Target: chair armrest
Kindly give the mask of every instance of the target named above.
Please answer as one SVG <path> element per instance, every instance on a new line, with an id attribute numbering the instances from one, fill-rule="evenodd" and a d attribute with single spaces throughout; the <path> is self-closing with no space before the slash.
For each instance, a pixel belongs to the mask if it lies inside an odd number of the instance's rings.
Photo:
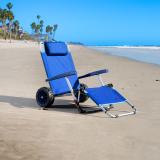
<path id="1" fill-rule="evenodd" d="M 97 75 L 103 74 L 108 72 L 108 70 L 104 69 L 102 70 L 100 70 L 92 72 L 82 76 L 78 77 L 78 79 L 86 78 L 89 77 Z"/>
<path id="2" fill-rule="evenodd" d="M 46 79 L 46 82 L 59 79 L 66 77 L 73 76 L 71 75 L 76 75 L 76 72 L 74 71 L 70 71 L 72 72 L 68 72 L 61 74 L 57 75 L 48 79 Z"/>

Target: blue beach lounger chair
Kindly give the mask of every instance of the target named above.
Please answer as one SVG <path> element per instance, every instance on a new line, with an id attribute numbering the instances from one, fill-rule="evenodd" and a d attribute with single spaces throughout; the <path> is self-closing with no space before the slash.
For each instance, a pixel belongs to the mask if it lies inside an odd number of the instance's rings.
<path id="1" fill-rule="evenodd" d="M 67 94 L 71 94 L 77 108 L 80 113 L 85 113 L 87 112 L 84 108 L 80 106 L 80 102 L 81 103 L 85 102 L 88 98 L 91 98 L 101 110 L 108 114 L 110 117 L 115 118 L 122 116 L 134 114 L 136 113 L 136 110 L 134 106 L 128 102 L 126 98 L 122 96 L 119 92 L 114 89 L 112 85 L 105 85 L 103 81 L 102 82 L 101 74 L 103 74 L 108 72 L 106 69 L 93 72 L 87 74 L 82 76 L 78 77 L 72 58 L 71 54 L 68 49 L 67 45 L 63 42 L 44 42 L 44 50 L 41 49 L 41 55 L 44 65 L 47 76 L 47 77 L 46 81 L 49 82 L 50 88 L 44 87 L 41 88 L 37 91 L 36 98 L 38 105 L 45 109 L 45 108 L 50 106 L 54 103 L 55 97 L 60 96 Z M 123 103 L 121 102 L 126 102 L 133 110 L 132 112 L 128 112 L 123 114 L 117 114 L 119 115 L 112 114 L 109 112 L 112 107 L 113 109 L 113 105 L 119 103 Z M 89 88 L 84 84 L 80 84 L 80 79 L 86 78 L 92 76 L 98 76 L 101 84 L 102 85 L 95 88 Z"/>

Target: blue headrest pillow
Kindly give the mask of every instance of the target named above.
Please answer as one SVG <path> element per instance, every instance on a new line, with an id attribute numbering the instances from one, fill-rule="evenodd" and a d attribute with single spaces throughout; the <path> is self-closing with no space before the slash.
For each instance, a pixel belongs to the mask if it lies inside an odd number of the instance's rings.
<path id="1" fill-rule="evenodd" d="M 68 53 L 68 49 L 66 44 L 63 42 L 45 42 L 44 45 L 46 53 L 48 56 L 63 56 L 67 54 Z"/>

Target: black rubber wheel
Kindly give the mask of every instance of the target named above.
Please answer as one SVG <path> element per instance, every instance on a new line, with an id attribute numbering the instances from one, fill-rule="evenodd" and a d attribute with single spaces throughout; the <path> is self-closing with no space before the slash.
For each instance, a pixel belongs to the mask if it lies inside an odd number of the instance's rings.
<path id="1" fill-rule="evenodd" d="M 87 88 L 89 87 L 87 85 L 82 83 L 81 85 L 80 83 L 80 94 L 79 103 L 83 103 L 88 100 L 89 96 L 88 98 L 88 95 L 83 91 Z M 76 92 L 75 95 L 78 100 L 78 92 Z"/>
<path id="2" fill-rule="evenodd" d="M 36 94 L 36 98 L 37 104 L 41 107 L 46 108 L 51 106 L 54 102 L 54 96 L 50 89 L 46 87 L 43 87 L 39 89 L 38 90 Z"/>

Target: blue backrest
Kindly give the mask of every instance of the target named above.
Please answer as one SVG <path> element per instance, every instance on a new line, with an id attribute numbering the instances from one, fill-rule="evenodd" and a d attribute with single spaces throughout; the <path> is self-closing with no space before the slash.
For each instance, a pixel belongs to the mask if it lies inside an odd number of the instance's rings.
<path id="1" fill-rule="evenodd" d="M 67 45 L 63 42 L 45 42 L 44 44 L 45 52 L 41 52 L 42 59 L 44 64 L 45 70 L 48 78 L 51 78 L 60 74 L 66 73 L 67 72 L 76 71 L 75 68 L 72 58 L 71 54 L 68 50 L 68 49 Z M 66 82 L 65 78 L 60 78 L 62 79 L 53 80 L 49 82 L 50 86 L 52 90 L 55 95 L 59 95 L 71 92 Z M 79 83 L 77 75 L 78 74 L 71 76 L 70 75 L 69 79 L 73 88 L 76 89 L 80 88 L 79 87 Z"/>

